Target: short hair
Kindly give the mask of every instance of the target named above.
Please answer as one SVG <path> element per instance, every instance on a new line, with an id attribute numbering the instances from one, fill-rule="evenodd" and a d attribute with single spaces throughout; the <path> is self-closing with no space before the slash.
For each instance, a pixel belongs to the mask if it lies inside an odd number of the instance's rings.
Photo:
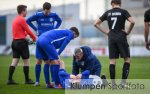
<path id="1" fill-rule="evenodd" d="M 51 7 L 51 4 L 47 2 L 46 1 L 43 5 L 43 10 L 47 9 L 48 11 Z"/>
<path id="2" fill-rule="evenodd" d="M 21 14 L 21 12 L 26 10 L 27 6 L 25 5 L 19 5 L 18 4 L 17 9 L 18 14 Z"/>
<path id="3" fill-rule="evenodd" d="M 78 28 L 74 27 L 71 27 L 70 30 L 74 32 L 79 36 L 79 33 Z"/>
<path id="4" fill-rule="evenodd" d="M 83 50 L 79 47 L 77 48 L 75 48 L 74 52 L 74 56 L 75 55 L 79 53 L 83 53 Z"/>
<path id="5" fill-rule="evenodd" d="M 112 3 L 121 5 L 121 0 L 112 0 L 111 3 L 112 5 Z"/>

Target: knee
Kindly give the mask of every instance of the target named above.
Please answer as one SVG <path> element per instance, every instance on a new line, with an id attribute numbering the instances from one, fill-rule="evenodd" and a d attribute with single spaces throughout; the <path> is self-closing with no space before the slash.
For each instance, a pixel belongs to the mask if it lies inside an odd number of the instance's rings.
<path id="1" fill-rule="evenodd" d="M 50 62 L 52 65 L 59 64 L 59 61 L 58 60 L 54 60 Z"/>
<path id="2" fill-rule="evenodd" d="M 37 64 L 41 65 L 42 64 L 42 60 L 37 60 L 36 63 Z"/>
<path id="3" fill-rule="evenodd" d="M 48 60 L 43 62 L 45 62 L 45 64 L 50 64 L 50 61 Z"/>
<path id="4" fill-rule="evenodd" d="M 131 62 L 130 58 L 124 58 L 124 60 L 126 63 L 130 63 Z"/>
<path id="5" fill-rule="evenodd" d="M 116 60 L 114 59 L 110 59 L 110 64 L 116 64 Z"/>

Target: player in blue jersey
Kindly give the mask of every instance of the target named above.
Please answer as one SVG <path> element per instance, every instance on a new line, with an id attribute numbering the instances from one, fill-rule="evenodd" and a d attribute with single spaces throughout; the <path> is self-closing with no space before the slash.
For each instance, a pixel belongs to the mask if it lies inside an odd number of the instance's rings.
<path id="1" fill-rule="evenodd" d="M 39 37 L 42 33 L 43 33 L 49 30 L 55 29 L 59 28 L 62 22 L 61 18 L 55 13 L 51 12 L 51 4 L 47 2 L 46 1 L 43 5 L 43 11 L 39 12 L 38 12 L 35 14 L 29 17 L 27 20 L 28 25 L 36 31 Z M 31 22 L 34 22 L 34 20 L 37 24 L 37 26 L 36 26 Z"/>
<path id="2" fill-rule="evenodd" d="M 38 36 L 39 36 L 43 33 L 47 31 L 59 28 L 62 22 L 61 18 L 55 13 L 51 12 L 51 4 L 47 2 L 46 1 L 43 5 L 43 10 L 42 12 L 38 12 L 35 14 L 31 16 L 27 19 L 27 22 L 30 27 L 35 30 Z M 37 58 L 35 69 L 36 81 L 35 86 L 38 86 L 39 85 L 39 81 L 40 77 L 41 69 L 42 60 L 38 59 Z M 37 24 L 37 26 L 36 26 L 31 22 L 36 22 Z M 50 66 L 47 64 L 43 66 L 48 66 L 43 68 L 47 68 Z M 48 69 L 43 69 L 46 70 Z"/>
<path id="3" fill-rule="evenodd" d="M 57 89 L 57 85 L 58 86 L 60 82 L 59 81 L 58 73 L 59 69 L 59 56 L 68 44 L 70 41 L 79 36 L 79 32 L 77 28 L 76 27 L 72 27 L 69 29 L 56 29 L 48 31 L 44 33 L 38 38 L 36 46 L 37 46 L 36 54 L 36 58 L 40 60 L 44 60 L 45 64 L 51 64 L 52 74 L 53 72 L 52 78 L 54 82 L 54 85 Z M 44 65 L 44 76 L 45 74 L 46 87 L 48 88 L 50 87 L 49 76 L 49 68 L 45 68 L 46 67 L 48 67 Z M 59 49 L 57 53 L 56 49 Z"/>

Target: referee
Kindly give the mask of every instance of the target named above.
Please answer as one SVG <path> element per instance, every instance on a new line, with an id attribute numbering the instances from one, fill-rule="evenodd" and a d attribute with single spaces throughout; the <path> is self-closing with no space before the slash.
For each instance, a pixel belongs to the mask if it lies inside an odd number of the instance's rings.
<path id="1" fill-rule="evenodd" d="M 24 64 L 23 69 L 25 77 L 25 84 L 34 84 L 34 83 L 29 77 L 29 52 L 28 43 L 25 38 L 26 38 L 27 34 L 28 35 L 32 38 L 34 42 L 36 41 L 36 37 L 35 36 L 31 31 L 28 26 L 25 19 L 23 18 L 26 17 L 27 12 L 26 8 L 28 7 L 24 5 L 18 5 L 17 8 L 18 16 L 16 16 L 16 17 L 13 21 L 12 26 L 13 40 L 12 44 L 13 58 L 12 62 L 9 68 L 9 73 L 8 80 L 7 84 L 10 85 L 19 84 L 15 82 L 12 78 L 13 74 L 15 70 L 15 68 L 19 62 L 20 56 L 22 57 Z"/>
<path id="2" fill-rule="evenodd" d="M 102 32 L 108 35 L 109 47 L 109 52 L 110 64 L 109 69 L 110 73 L 110 77 L 112 80 L 112 88 L 114 88 L 116 87 L 115 78 L 115 69 L 116 59 L 120 58 L 118 57 L 124 58 L 124 64 L 122 70 L 122 80 L 121 85 L 124 86 L 125 86 L 127 77 L 128 77 L 130 65 L 130 55 L 129 46 L 127 40 L 127 35 L 130 34 L 131 31 L 134 26 L 135 23 L 133 19 L 130 14 L 129 14 L 127 10 L 123 9 L 121 9 L 121 0 L 112 0 L 111 3 L 112 9 L 111 9 L 107 11 L 97 20 L 96 20 L 95 24 L 94 24 L 97 29 Z M 103 21 L 105 21 L 106 20 L 108 22 L 109 30 L 107 30 L 100 26 Z M 125 31 L 125 22 L 127 19 L 130 23 L 130 25 L 127 31 Z"/>
<path id="3" fill-rule="evenodd" d="M 149 32 L 149 28 L 150 16 L 150 10 L 149 8 L 146 12 L 145 10 L 144 19 L 144 34 L 146 46 L 147 49 L 150 50 L 150 41 L 148 39 Z M 148 0 L 149 5 L 150 4 L 150 0 Z"/>

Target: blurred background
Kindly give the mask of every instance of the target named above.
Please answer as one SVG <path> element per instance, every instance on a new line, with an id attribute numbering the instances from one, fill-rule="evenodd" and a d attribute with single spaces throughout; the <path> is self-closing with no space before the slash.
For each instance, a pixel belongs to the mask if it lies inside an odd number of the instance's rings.
<path id="1" fill-rule="evenodd" d="M 60 29 L 69 28 L 72 26 L 75 26 L 79 28 L 80 32 L 80 37 L 71 42 L 66 48 L 64 52 L 63 51 L 62 56 L 71 56 L 75 47 L 86 45 L 90 46 L 95 54 L 99 56 L 108 56 L 108 41 L 107 36 L 106 36 L 95 28 L 93 24 L 95 20 L 99 18 L 105 11 L 111 8 L 110 3 L 111 0 L 10 0 L 0 0 L 0 50 L 0 54 L 4 55 L 8 55 L 12 54 L 11 46 L 12 38 L 12 21 L 17 14 L 16 7 L 19 4 L 24 4 L 28 6 L 28 13 L 26 18 L 27 18 L 32 15 L 36 12 L 42 10 L 42 6 L 44 2 L 50 2 L 52 5 L 52 12 L 56 12 L 62 19 L 62 24 L 60 28 Z M 150 56 L 150 52 L 146 50 L 144 40 L 144 13 L 149 7 L 147 0 L 122 0 L 122 8 L 124 8 L 130 12 L 130 13 L 134 18 L 136 23 L 134 28 L 132 32 L 128 37 L 128 40 L 130 47 L 131 56 L 139 56 L 143 57 L 144 56 L 148 57 Z M 31 45 L 30 48 L 30 52 L 31 54 L 35 54 L 35 45 Z M 104 27 L 108 28 L 106 22 L 104 22 L 103 25 Z M 127 22 L 126 27 L 128 27 L 128 23 Z"/>

